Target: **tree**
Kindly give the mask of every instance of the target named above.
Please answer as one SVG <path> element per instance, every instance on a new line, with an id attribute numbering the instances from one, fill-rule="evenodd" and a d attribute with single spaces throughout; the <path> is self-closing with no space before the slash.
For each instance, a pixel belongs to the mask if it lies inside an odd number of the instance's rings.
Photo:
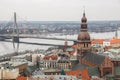
<path id="1" fill-rule="evenodd" d="M 65 72 L 63 68 L 61 71 L 61 75 L 65 75 Z"/>

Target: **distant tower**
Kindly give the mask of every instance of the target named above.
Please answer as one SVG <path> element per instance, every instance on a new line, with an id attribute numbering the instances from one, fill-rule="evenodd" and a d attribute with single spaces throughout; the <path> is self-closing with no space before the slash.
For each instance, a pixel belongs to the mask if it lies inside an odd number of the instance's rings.
<path id="1" fill-rule="evenodd" d="M 66 51 L 68 45 L 67 36 L 65 39 L 64 47 L 64 51 Z"/>
<path id="2" fill-rule="evenodd" d="M 88 52 L 90 51 L 91 46 L 91 42 L 89 33 L 87 31 L 87 18 L 85 16 L 85 12 L 84 10 L 83 16 L 81 20 L 81 26 L 80 30 L 77 41 L 77 46 L 78 48 L 77 53 L 77 57 L 80 63 L 82 61 L 82 57 Z"/>
<path id="3" fill-rule="evenodd" d="M 116 29 L 115 34 L 115 38 L 117 39 L 118 38 L 118 34 Z"/>

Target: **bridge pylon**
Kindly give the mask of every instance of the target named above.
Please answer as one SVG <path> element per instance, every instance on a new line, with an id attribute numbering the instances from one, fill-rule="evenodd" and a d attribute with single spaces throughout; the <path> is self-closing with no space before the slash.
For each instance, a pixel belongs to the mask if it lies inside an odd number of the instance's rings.
<path id="1" fill-rule="evenodd" d="M 14 12 L 14 24 L 13 33 L 12 40 L 13 42 L 13 46 L 15 53 L 18 53 L 19 47 L 19 29 L 17 23 L 16 12 Z"/>

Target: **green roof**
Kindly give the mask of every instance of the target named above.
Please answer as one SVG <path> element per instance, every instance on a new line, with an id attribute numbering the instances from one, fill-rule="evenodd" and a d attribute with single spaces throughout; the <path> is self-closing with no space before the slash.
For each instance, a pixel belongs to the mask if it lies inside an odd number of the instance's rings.
<path id="1" fill-rule="evenodd" d="M 99 78 L 100 74 L 98 67 L 88 67 L 89 75 L 92 76 L 98 76 Z"/>
<path id="2" fill-rule="evenodd" d="M 24 70 L 24 74 L 28 76 L 31 75 L 32 72 L 36 69 L 38 68 L 35 66 L 30 66 L 28 67 Z"/>
<path id="3" fill-rule="evenodd" d="M 120 75 L 120 67 L 114 67 L 114 74 L 116 75 Z"/>

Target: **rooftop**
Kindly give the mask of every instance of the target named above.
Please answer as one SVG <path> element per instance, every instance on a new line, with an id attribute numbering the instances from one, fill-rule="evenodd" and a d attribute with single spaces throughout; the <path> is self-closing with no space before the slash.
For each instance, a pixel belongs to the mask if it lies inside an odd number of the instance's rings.
<path id="1" fill-rule="evenodd" d="M 46 56 L 42 59 L 47 60 L 57 60 L 58 58 L 58 56 L 56 55 L 49 55 L 51 56 Z"/>
<path id="2" fill-rule="evenodd" d="M 90 42 L 93 44 L 103 44 L 104 39 L 94 39 Z"/>
<path id="3" fill-rule="evenodd" d="M 87 80 L 90 79 L 89 75 L 88 70 L 76 70 L 74 71 L 68 71 L 67 70 L 66 75 L 72 75 L 78 77 L 76 78 L 80 78 L 81 76 L 82 80 L 87 79 Z"/>

